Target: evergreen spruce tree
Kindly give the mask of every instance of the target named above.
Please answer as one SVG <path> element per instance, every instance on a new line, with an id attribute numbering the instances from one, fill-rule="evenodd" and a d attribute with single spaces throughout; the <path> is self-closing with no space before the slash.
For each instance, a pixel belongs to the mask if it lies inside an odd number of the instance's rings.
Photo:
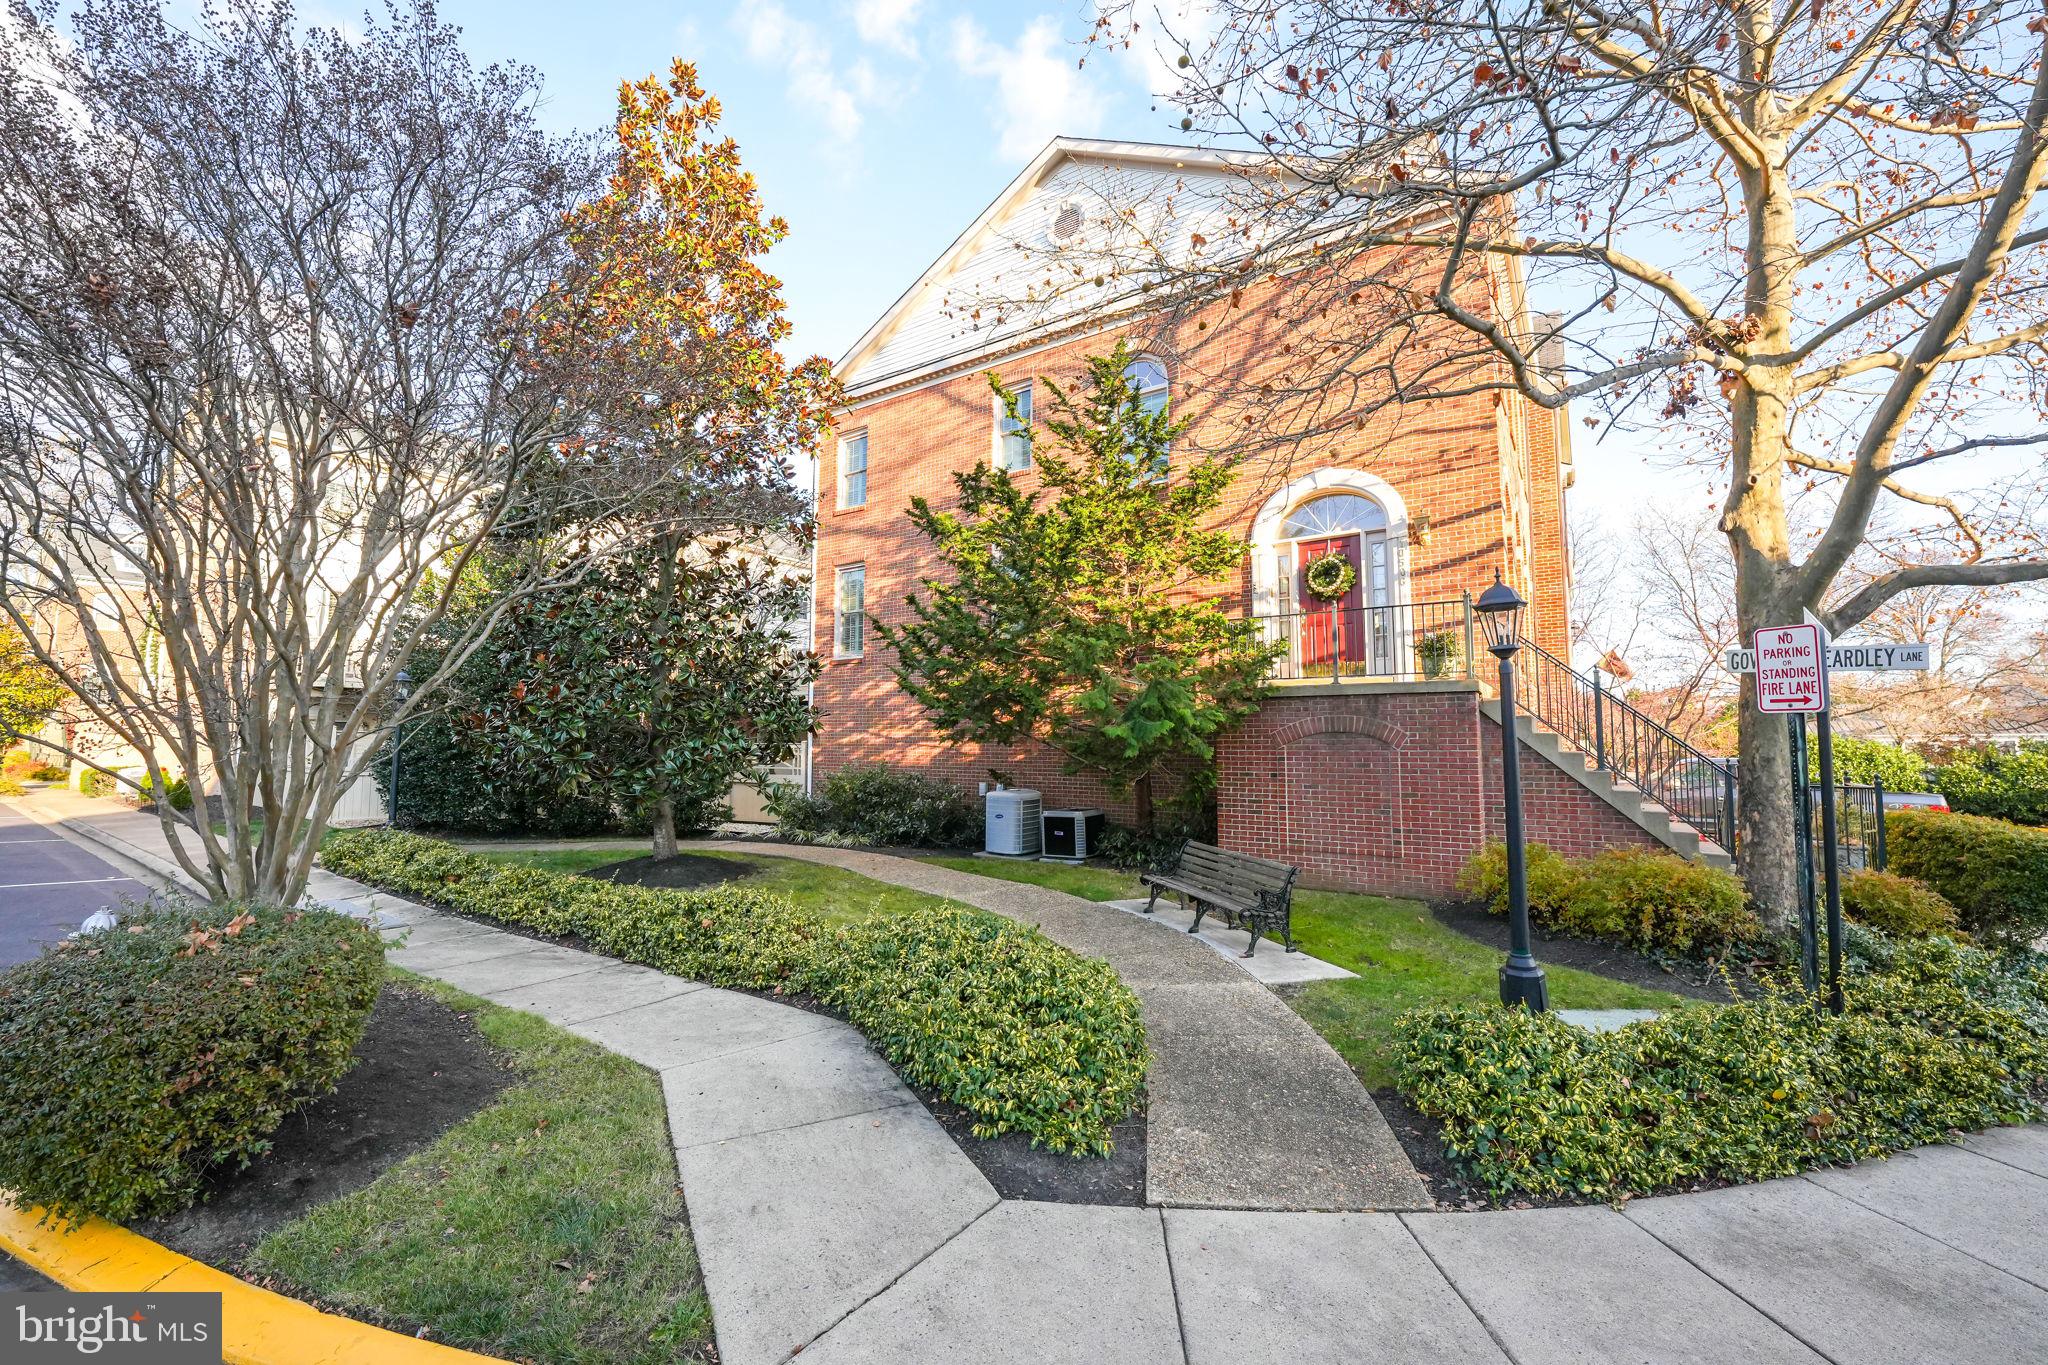
<path id="1" fill-rule="evenodd" d="M 896 651 L 895 675 L 944 735 L 957 741 L 996 744 L 1043 743 L 1062 755 L 1068 772 L 1097 775 L 1115 795 L 1132 795 L 1141 827 L 1152 827 L 1155 779 L 1170 772 L 1185 777 L 1184 795 L 1199 796 L 1213 785 L 1214 743 L 1220 734 L 1255 710 L 1266 693 L 1274 647 L 1265 644 L 1255 623 L 1230 617 L 1212 594 L 1217 582 L 1240 572 L 1249 547 L 1242 539 L 1209 524 L 1236 471 L 1223 459 L 1171 455 L 1172 442 L 1184 426 L 1164 411 L 1147 411 L 1124 371 L 1133 356 L 1123 343 L 1110 355 L 1089 357 L 1086 393 L 1075 396 L 1046 380 L 1051 412 L 1030 436 L 1041 490 L 1028 493 L 1010 472 L 982 465 L 955 475 L 959 506 L 942 511 L 919 497 L 909 513 L 943 567 L 907 599 L 913 618 L 898 629 L 876 622 L 880 637 Z M 991 383 L 1016 418 L 1017 397 L 992 374 Z"/>

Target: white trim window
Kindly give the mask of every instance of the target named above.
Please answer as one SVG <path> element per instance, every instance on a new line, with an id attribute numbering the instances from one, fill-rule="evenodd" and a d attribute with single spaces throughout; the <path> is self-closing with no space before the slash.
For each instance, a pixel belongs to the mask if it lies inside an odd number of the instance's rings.
<path id="1" fill-rule="evenodd" d="M 1157 415 L 1166 412 L 1169 394 L 1169 377 L 1164 363 L 1147 353 L 1132 360 L 1124 369 L 1123 376 L 1137 391 L 1140 408 L 1147 413 Z"/>
<path id="2" fill-rule="evenodd" d="M 865 621 L 865 564 L 840 566 L 835 573 L 835 608 L 834 653 L 839 658 L 856 658 L 864 655 Z"/>
<path id="3" fill-rule="evenodd" d="M 839 443 L 839 484 L 838 505 L 841 510 L 862 507 L 867 504 L 868 464 L 868 433 L 863 430 L 843 436 Z"/>
<path id="4" fill-rule="evenodd" d="M 1030 469 L 1032 462 L 1032 450 L 1030 430 L 1033 411 L 1033 386 L 1028 382 L 1015 387 L 1017 417 L 1010 416 L 1000 395 L 995 400 L 996 436 L 995 462 L 998 469 L 1014 472 Z"/>
<path id="5" fill-rule="evenodd" d="M 1148 354 L 1142 354 L 1130 362 L 1123 370 L 1123 378 L 1135 388 L 1140 410 L 1152 416 L 1163 416 L 1168 408 L 1170 386 L 1168 372 L 1163 362 Z M 1168 473 L 1166 457 L 1162 456 L 1150 472 L 1163 477 Z"/>

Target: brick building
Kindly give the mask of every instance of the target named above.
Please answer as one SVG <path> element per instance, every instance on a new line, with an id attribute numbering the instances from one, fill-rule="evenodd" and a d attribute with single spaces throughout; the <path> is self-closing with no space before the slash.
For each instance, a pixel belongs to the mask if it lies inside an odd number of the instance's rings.
<path id="1" fill-rule="evenodd" d="M 1502 574 L 1532 603 L 1527 634 L 1562 660 L 1569 652 L 1566 505 L 1572 461 L 1565 417 L 1499 390 L 1418 404 L 1361 403 L 1359 419 L 1248 461 L 1219 516 L 1251 546 L 1242 575 L 1213 589 L 1287 642 L 1278 697 L 1225 746 L 1219 804 L 1224 842 L 1301 863 L 1312 881 L 1424 892 L 1442 890 L 1483 829 L 1482 685 L 1466 676 L 1471 647 L 1464 601 Z M 929 571 L 925 542 L 904 514 L 913 496 L 951 503 L 954 472 L 988 460 L 1032 481 L 1030 444 L 1010 429 L 986 376 L 989 371 L 1029 400 L 1125 339 L 1141 357 L 1129 373 L 1144 395 L 1192 423 L 1183 439 L 1213 450 L 1233 439 L 1226 423 L 1289 349 L 1276 288 L 1249 287 L 1226 327 L 1209 328 L 1224 303 L 1148 314 L 1142 302 L 1091 306 L 1086 295 L 1035 310 L 977 306 L 1024 272 L 1036 277 L 1062 238 L 1132 217 L 1118 205 L 1151 206 L 1146 241 L 1202 242 L 1203 224 L 1224 214 L 1240 158 L 1182 148 L 1056 138 L 840 360 L 846 398 L 830 448 L 819 452 L 814 642 L 826 663 L 814 692 L 821 719 L 811 756 L 814 774 L 869 760 L 916 768 L 973 787 L 996 770 L 1045 793 L 1047 805 L 1099 805 L 1126 819 L 1129 809 L 1047 753 L 954 745 L 936 736 L 898 684 L 868 616 L 894 625 L 908 616 L 905 598 Z M 1307 596 L 1301 575 L 1310 559 L 1336 552 L 1358 568 L 1358 585 L 1334 607 Z M 1467 301 L 1531 335 L 1518 278 L 1487 278 Z M 1563 843 L 1630 842 L 1643 834 L 1632 822 L 1560 819 Z M 1402 792 L 1432 792 L 1429 812 Z"/>

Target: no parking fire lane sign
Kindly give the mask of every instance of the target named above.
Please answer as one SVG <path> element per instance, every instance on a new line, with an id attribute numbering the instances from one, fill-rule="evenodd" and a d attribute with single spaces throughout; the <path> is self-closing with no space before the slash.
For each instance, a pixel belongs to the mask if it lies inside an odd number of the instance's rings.
<path id="1" fill-rule="evenodd" d="M 1826 641 L 1818 624 L 1806 624 L 1761 628 L 1754 635 L 1756 703 L 1760 711 L 1770 714 L 1820 713 L 1826 708 L 1828 699 Z"/>

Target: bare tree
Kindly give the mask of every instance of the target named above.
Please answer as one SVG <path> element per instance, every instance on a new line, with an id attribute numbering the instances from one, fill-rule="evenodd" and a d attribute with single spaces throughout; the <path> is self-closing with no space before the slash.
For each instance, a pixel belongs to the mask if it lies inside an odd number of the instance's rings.
<path id="1" fill-rule="evenodd" d="M 1686 0 L 1641 9 L 1588 0 L 1394 0 L 1384 3 L 1217 0 L 1202 36 L 1178 34 L 1143 1 L 1112 0 L 1094 32 L 1097 44 L 1161 42 L 1180 54 L 1183 127 L 1251 152 L 1207 252 L 1146 251 L 1164 240 L 1149 206 L 1121 206 L 1131 245 L 1077 274 L 1046 271 L 1038 297 L 1081 290 L 1211 311 L 1249 289 L 1271 289 L 1284 304 L 1286 370 L 1244 398 L 1244 427 L 1285 443 L 1360 420 L 1373 405 L 1496 390 L 1551 408 L 1574 402 L 1604 410 L 1588 422 L 1652 419 L 1674 433 L 1718 482 L 1741 631 L 1816 614 L 1840 632 L 1915 587 L 2017 583 L 2047 577 L 2038 456 L 2048 437 L 2040 370 L 2048 232 L 2037 209 L 2048 167 L 2048 24 L 2037 4 L 1956 5 L 1925 0 Z M 1741 721 L 1743 866 L 1753 894 L 1783 924 L 1795 902 L 1786 732 L 1746 704 Z M 1867 545 L 1888 535 L 1912 542 L 1895 565 L 1848 587 L 1842 575 Z M 1795 535 L 1787 505 L 1806 492 L 1823 508 L 1811 537 Z M 1556 326 L 1525 325 L 1524 294 L 1559 312 Z M 1572 341 L 1561 359 L 1544 352 L 1559 333 Z"/>
<path id="2" fill-rule="evenodd" d="M 601 519 L 655 479 L 687 482 L 691 467 L 650 427 L 643 375 L 592 360 L 603 311 L 580 287 L 569 214 L 604 189 L 596 145 L 547 137 L 534 124 L 538 78 L 527 68 L 474 68 L 430 7 L 396 8 L 356 36 L 301 27 L 286 4 L 246 0 L 207 10 L 189 32 L 170 25 L 155 0 L 87 0 L 62 37 L 51 9 L 16 2 L 0 75 L 0 603 L 103 726 L 137 751 L 155 784 L 178 769 L 212 802 L 183 817 L 158 804 L 182 866 L 216 897 L 291 903 L 301 895 L 328 815 L 388 728 L 428 701 L 513 602 L 588 565 L 593 538 L 561 530 Z M 471 558 L 489 545 L 516 547 L 517 570 L 483 611 L 464 601 Z M 449 624 L 462 625 L 408 700 L 397 684 L 419 638 Z M 686 503 L 713 522 L 716 488 Z M 746 482 L 721 468 L 717 487 Z"/>

